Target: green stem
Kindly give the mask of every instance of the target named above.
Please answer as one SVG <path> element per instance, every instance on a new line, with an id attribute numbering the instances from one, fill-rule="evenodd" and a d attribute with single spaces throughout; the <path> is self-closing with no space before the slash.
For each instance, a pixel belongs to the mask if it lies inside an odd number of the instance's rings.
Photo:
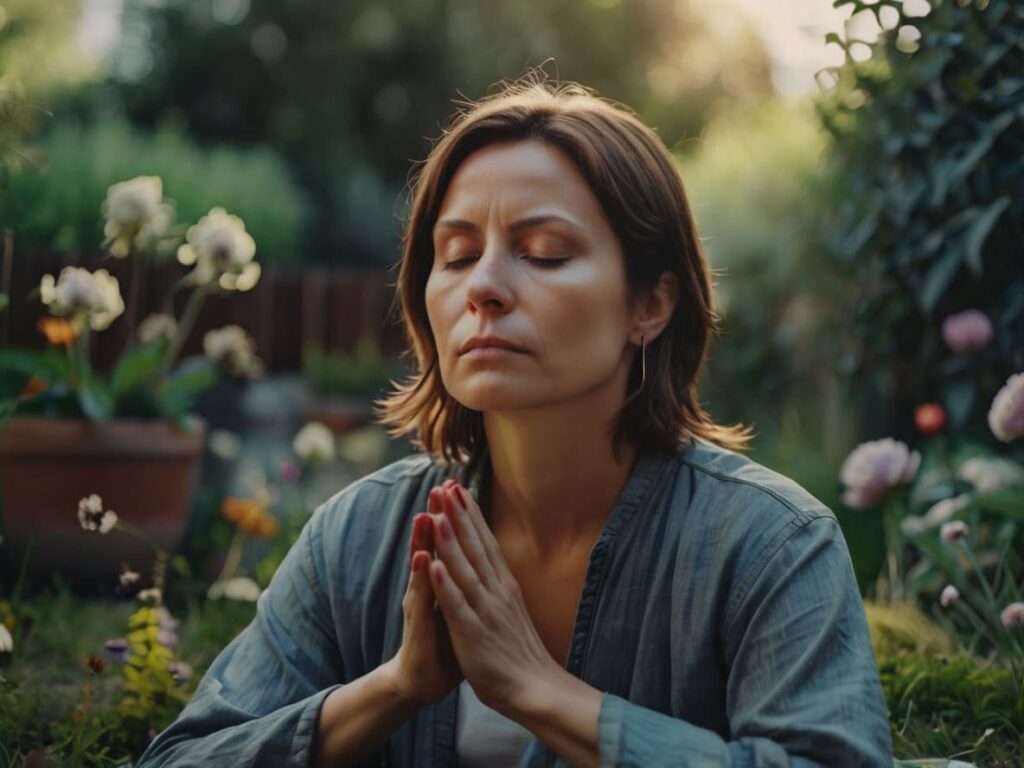
<path id="1" fill-rule="evenodd" d="M 219 581 L 228 578 L 234 574 L 240 564 L 245 537 L 240 528 L 236 527 L 222 568 L 215 581 Z"/>
<path id="2" fill-rule="evenodd" d="M 903 572 L 902 539 L 899 524 L 898 513 L 901 507 L 897 502 L 890 500 L 883 506 L 883 525 L 885 530 L 886 546 L 886 555 L 888 575 L 888 596 L 891 603 L 902 600 L 904 596 L 902 577 Z"/>
<path id="3" fill-rule="evenodd" d="M 168 349 L 166 357 L 160 371 L 160 376 L 163 377 L 174 363 L 190 333 L 196 321 L 203 302 L 207 294 L 211 290 L 212 282 L 198 286 L 189 299 L 183 312 L 181 321 L 177 327 L 175 335 Z"/>
<path id="4" fill-rule="evenodd" d="M 115 524 L 115 528 L 142 541 L 152 548 L 152 549 L 158 557 L 162 552 L 166 558 L 163 548 L 159 543 L 145 532 L 130 524 L 119 519 Z"/>

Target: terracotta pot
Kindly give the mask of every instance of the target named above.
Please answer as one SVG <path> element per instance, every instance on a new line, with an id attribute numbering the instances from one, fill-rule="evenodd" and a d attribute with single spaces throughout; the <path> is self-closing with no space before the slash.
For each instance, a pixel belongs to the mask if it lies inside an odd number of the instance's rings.
<path id="1" fill-rule="evenodd" d="M 12 417 L 0 432 L 0 486 L 3 490 L 4 538 L 3 553 L 8 571 L 19 568 L 31 537 L 33 541 L 27 567 L 34 576 L 59 572 L 72 587 L 77 582 L 115 581 L 123 560 L 142 573 L 147 585 L 153 561 L 151 549 L 142 542 L 117 530 L 104 534 L 83 530 L 77 516 L 78 500 L 95 492 L 102 498 L 103 506 L 150 535 L 170 553 L 179 545 L 188 524 L 206 430 L 205 422 L 192 416 L 188 430 L 169 423 L 148 421 L 118 421 L 95 424 L 86 420 L 33 417 Z"/>
<path id="2" fill-rule="evenodd" d="M 305 422 L 316 421 L 323 423 L 337 436 L 342 436 L 370 424 L 373 418 L 373 402 L 369 399 L 344 398 L 318 400 L 305 409 L 303 414 Z"/>

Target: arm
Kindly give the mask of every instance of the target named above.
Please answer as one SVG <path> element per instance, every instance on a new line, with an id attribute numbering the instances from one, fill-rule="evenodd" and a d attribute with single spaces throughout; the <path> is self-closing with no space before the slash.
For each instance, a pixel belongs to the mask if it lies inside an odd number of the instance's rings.
<path id="1" fill-rule="evenodd" d="M 332 757 L 342 757 L 345 750 L 353 749 L 355 759 L 374 749 L 392 730 L 383 731 L 407 711 L 391 694 L 390 679 L 383 666 L 343 686 L 347 676 L 333 628 L 329 602 L 323 589 L 316 558 L 323 515 L 319 510 L 305 527 L 258 602 L 256 618 L 216 658 L 201 681 L 194 696 L 178 718 L 153 741 L 138 763 L 139 768 L 224 765 L 239 766 L 310 766 L 315 745 Z M 359 712 L 344 728 L 345 712 Z"/>
<path id="2" fill-rule="evenodd" d="M 845 766 L 892 767 L 890 727 L 861 600 L 844 539 L 835 520 L 828 516 L 794 523 L 795 529 L 765 562 L 760 573 L 751 573 L 745 593 L 739 592 L 726 609 L 724 644 L 730 671 L 727 686 L 727 707 L 732 734 L 728 742 L 716 733 L 597 690 L 569 674 L 533 685 L 533 695 L 524 699 L 523 724 L 556 752 L 580 766 L 701 766 L 705 768 L 841 768 Z M 529 755 L 524 764 L 540 764 Z"/>

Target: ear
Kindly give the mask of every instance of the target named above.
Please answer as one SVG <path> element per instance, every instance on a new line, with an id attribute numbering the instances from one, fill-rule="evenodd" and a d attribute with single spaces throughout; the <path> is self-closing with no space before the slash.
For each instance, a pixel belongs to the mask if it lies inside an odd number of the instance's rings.
<path id="1" fill-rule="evenodd" d="M 633 311 L 633 321 L 630 333 L 630 340 L 639 346 L 642 336 L 646 343 L 650 343 L 662 332 L 669 322 L 675 310 L 678 298 L 679 282 L 675 274 L 667 271 L 662 273 L 658 282 L 647 295 L 636 300 Z"/>

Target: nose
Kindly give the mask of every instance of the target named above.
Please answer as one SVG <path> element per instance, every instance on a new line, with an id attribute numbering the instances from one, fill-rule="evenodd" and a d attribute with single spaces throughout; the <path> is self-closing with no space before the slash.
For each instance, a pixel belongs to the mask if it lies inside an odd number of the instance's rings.
<path id="1" fill-rule="evenodd" d="M 515 296 L 507 263 L 507 250 L 499 243 L 488 244 L 478 260 L 469 267 L 470 273 L 466 282 L 467 306 L 471 311 L 506 313 L 514 306 Z"/>

